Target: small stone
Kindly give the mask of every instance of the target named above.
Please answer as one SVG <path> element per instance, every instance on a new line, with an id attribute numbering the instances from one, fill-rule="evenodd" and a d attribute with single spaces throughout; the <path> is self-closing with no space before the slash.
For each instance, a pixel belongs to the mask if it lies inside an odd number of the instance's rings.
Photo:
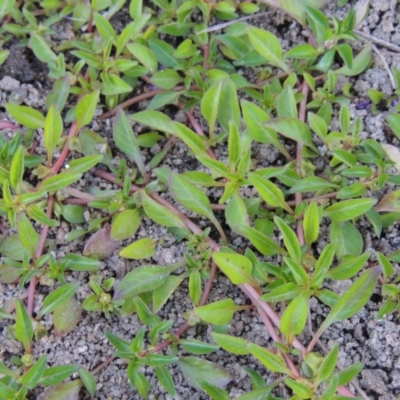
<path id="1" fill-rule="evenodd" d="M 12 91 L 18 89 L 20 86 L 20 82 L 8 76 L 5 76 L 0 82 L 0 89 L 7 91 Z"/>

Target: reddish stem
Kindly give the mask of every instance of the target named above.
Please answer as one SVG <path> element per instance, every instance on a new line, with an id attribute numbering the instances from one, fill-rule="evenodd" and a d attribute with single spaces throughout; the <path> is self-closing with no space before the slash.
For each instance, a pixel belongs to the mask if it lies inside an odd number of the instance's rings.
<path id="1" fill-rule="evenodd" d="M 35 292 L 37 281 L 37 277 L 34 275 L 30 281 L 28 292 L 27 309 L 28 314 L 32 317 L 33 313 L 34 305 Z M 44 225 L 42 230 L 36 252 L 35 257 L 35 261 L 42 256 L 48 234 L 49 226 Z M 47 204 L 47 211 L 46 213 L 49 218 L 51 218 L 54 206 L 55 201 L 54 196 L 49 196 Z"/>

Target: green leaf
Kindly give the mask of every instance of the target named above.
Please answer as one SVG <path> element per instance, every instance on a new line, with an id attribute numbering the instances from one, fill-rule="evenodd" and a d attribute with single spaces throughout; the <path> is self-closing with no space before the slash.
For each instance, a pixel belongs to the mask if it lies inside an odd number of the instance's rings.
<path id="1" fill-rule="evenodd" d="M 38 222 L 41 224 L 53 227 L 57 227 L 60 225 L 59 222 L 48 217 L 46 213 L 37 205 L 31 205 L 26 207 L 26 211 L 29 217 Z"/>
<path id="2" fill-rule="evenodd" d="M 78 379 L 79 380 L 74 380 L 70 382 L 57 384 L 56 386 L 52 387 L 48 390 L 47 389 L 45 393 L 46 397 L 46 400 L 70 400 L 79 398 L 79 393 L 82 386 L 82 382 Z"/>
<path id="3" fill-rule="evenodd" d="M 290 75 L 291 72 L 289 67 L 287 66 L 285 62 L 282 54 L 282 50 L 280 42 L 276 36 L 270 32 L 259 28 L 252 27 L 247 29 L 247 32 L 251 43 L 256 51 L 263 57 L 273 65 L 281 69 Z"/>
<path id="4" fill-rule="evenodd" d="M 184 80 L 183 79 L 180 74 L 176 71 L 171 69 L 164 69 L 164 70 L 156 72 L 150 79 L 153 85 L 154 85 L 165 90 L 170 90 L 172 89 Z"/>
<path id="5" fill-rule="evenodd" d="M 206 217 L 213 223 L 222 237 L 226 237 L 219 223 L 214 214 L 208 197 L 204 192 L 193 185 L 183 176 L 170 171 L 169 176 L 169 186 L 172 194 L 176 201 L 189 210 Z"/>
<path id="6" fill-rule="evenodd" d="M 286 249 L 287 249 L 293 261 L 300 263 L 302 258 L 302 253 L 300 245 L 296 235 L 292 229 L 280 218 L 278 216 L 274 216 L 274 221 L 277 226 L 282 234 Z"/>
<path id="7" fill-rule="evenodd" d="M 75 282 L 76 283 L 69 283 L 62 286 L 54 290 L 44 299 L 42 307 L 39 312 L 37 317 L 39 318 L 53 311 L 58 307 L 69 300 L 75 293 L 79 286 L 79 283 Z"/>
<path id="8" fill-rule="evenodd" d="M 226 221 L 231 229 L 238 234 L 240 232 L 242 227 L 249 224 L 248 212 L 245 204 L 241 196 L 237 192 L 231 198 L 225 210 L 225 215 Z"/>
<path id="9" fill-rule="evenodd" d="M 130 353 L 134 354 L 131 349 L 130 344 L 130 343 L 113 334 L 109 331 L 105 329 L 104 334 L 108 340 L 115 348 L 121 352 L 126 353 Z"/>
<path id="10" fill-rule="evenodd" d="M 17 221 L 18 233 L 22 244 L 25 249 L 28 250 L 30 258 L 34 258 L 37 248 L 39 241 L 39 236 L 33 227 L 29 220 L 24 213 L 19 213 Z"/>
<path id="11" fill-rule="evenodd" d="M 236 306 L 232 299 L 225 299 L 216 302 L 205 305 L 206 306 L 196 307 L 195 310 L 197 316 L 206 322 L 212 324 L 217 325 L 221 325 L 229 323 L 232 319 L 235 312 L 244 308 L 240 306 Z"/>
<path id="12" fill-rule="evenodd" d="M 143 259 L 152 257 L 155 253 L 156 241 L 150 238 L 142 238 L 132 243 L 120 251 L 119 254 L 122 257 L 130 259 Z"/>
<path id="13" fill-rule="evenodd" d="M 400 114 L 394 113 L 390 113 L 386 118 L 387 121 L 390 127 L 397 137 L 398 138 L 400 138 Z M 7 109 L 7 104 L 6 107 Z"/>
<path id="14" fill-rule="evenodd" d="M 53 92 L 48 95 L 46 99 L 46 106 L 48 110 L 53 104 L 59 112 L 64 109 L 70 90 L 70 79 L 68 75 L 66 75 L 58 79 L 54 82 L 53 87 Z"/>
<path id="15" fill-rule="evenodd" d="M 46 368 L 47 360 L 47 355 L 44 355 L 24 374 L 21 380 L 22 385 L 23 385 L 28 389 L 32 389 L 36 386 L 43 374 Z"/>
<path id="16" fill-rule="evenodd" d="M 264 123 L 265 126 L 272 129 L 276 131 L 282 135 L 295 141 L 303 144 L 307 146 L 313 150 L 318 151 L 313 142 L 310 131 L 307 125 L 303 122 L 298 119 L 294 118 L 286 117 L 281 118 L 276 118 Z"/>
<path id="17" fill-rule="evenodd" d="M 326 191 L 333 188 L 340 189 L 340 186 L 332 183 L 322 178 L 314 176 L 310 176 L 297 181 L 294 184 L 288 192 L 288 193 L 292 194 L 297 193 L 306 193 L 320 191 Z"/>
<path id="18" fill-rule="evenodd" d="M 203 116 L 209 124 L 209 132 L 211 138 L 214 133 L 215 128 L 215 124 L 217 120 L 220 104 L 223 81 L 222 80 L 217 82 L 208 89 L 204 94 L 201 101 L 201 112 Z"/>
<path id="19" fill-rule="evenodd" d="M 129 8 L 129 13 L 132 19 L 134 20 L 138 18 L 138 17 L 142 15 L 143 1 L 141 0 L 131 0 Z"/>
<path id="20" fill-rule="evenodd" d="M 206 381 L 211 384 L 218 387 L 225 387 L 232 379 L 228 372 L 219 366 L 211 362 L 201 359 L 193 357 L 181 357 L 177 364 L 187 381 L 194 387 L 200 389 L 200 381 Z"/>
<path id="21" fill-rule="evenodd" d="M 139 209 L 135 209 L 131 210 L 127 209 L 115 215 L 111 227 L 111 238 L 115 240 L 123 240 L 128 238 L 134 235 L 138 229 L 140 225 L 141 218 Z"/>
<path id="22" fill-rule="evenodd" d="M 164 284 L 168 276 L 177 269 L 182 267 L 182 263 L 178 263 L 170 266 L 158 266 L 148 265 L 139 267 L 128 273 L 121 281 L 115 291 L 114 300 L 118 300 L 129 297 L 138 295 L 138 294 L 155 290 Z"/>
<path id="23" fill-rule="evenodd" d="M 295 335 L 300 334 L 303 330 L 307 321 L 308 311 L 308 305 L 306 299 L 301 295 L 293 299 L 284 312 L 281 318 L 280 327 L 281 332 L 285 335 L 288 343 L 291 343 Z"/>
<path id="24" fill-rule="evenodd" d="M 195 306 L 198 306 L 200 302 L 201 298 L 202 291 L 201 284 L 201 277 L 200 273 L 198 269 L 193 269 L 190 274 L 189 279 L 189 296 Z"/>
<path id="25" fill-rule="evenodd" d="M 156 366 L 155 369 L 154 368 L 157 378 L 162 385 L 171 396 L 175 396 L 176 394 L 175 386 L 172 378 L 171 375 L 168 370 L 165 366 Z"/>
<path id="26" fill-rule="evenodd" d="M 79 102 L 76 107 L 75 114 L 77 126 L 78 131 L 85 125 L 89 124 L 92 120 L 94 116 L 95 110 L 98 103 L 100 94 L 99 90 L 95 90 L 95 91 L 91 93 L 84 96 Z"/>
<path id="27" fill-rule="evenodd" d="M 158 130 L 162 132 L 166 132 L 171 134 L 175 134 L 175 131 L 170 119 L 167 115 L 159 111 L 153 110 L 146 110 L 134 114 L 130 116 L 131 119 L 139 123 L 152 128 Z M 185 125 L 179 124 L 183 126 Z M 190 130 L 189 128 L 186 129 Z"/>
<path id="28" fill-rule="evenodd" d="M 44 386 L 53 386 L 61 382 L 76 372 L 80 368 L 76 365 L 64 365 L 60 366 L 49 367 L 45 370 L 38 383 Z"/>
<path id="29" fill-rule="evenodd" d="M 148 42 L 150 48 L 160 64 L 161 64 L 168 68 L 174 68 L 178 63 L 178 62 L 173 55 L 175 50 L 172 46 L 164 41 L 152 38 Z"/>
<path id="30" fill-rule="evenodd" d="M 361 234 L 357 228 L 351 223 L 347 221 L 343 222 L 339 222 L 333 221 L 331 225 L 330 236 L 331 242 L 336 243 L 336 254 L 338 258 L 342 260 L 343 256 L 350 255 L 357 256 L 361 254 L 363 246 L 363 239 Z M 347 239 L 352 238 L 352 241 Z"/>
<path id="31" fill-rule="evenodd" d="M 364 214 L 373 207 L 377 203 L 376 199 L 366 198 L 362 198 L 358 199 L 353 199 L 341 201 L 336 203 L 329 207 L 324 210 L 324 216 L 328 217 L 335 221 L 346 221 L 357 217 Z"/>
<path id="32" fill-rule="evenodd" d="M 1 19 L 11 13 L 13 9 L 15 6 L 16 0 L 6 0 L 0 4 L 0 17 Z"/>
<path id="33" fill-rule="evenodd" d="M 103 155 L 99 154 L 95 155 L 92 155 L 75 159 L 70 161 L 68 170 L 69 172 L 67 173 L 82 173 L 86 172 L 95 166 L 102 161 L 103 157 Z"/>
<path id="34" fill-rule="evenodd" d="M 338 385 L 342 386 L 347 384 L 353 380 L 356 376 L 356 375 L 360 373 L 364 366 L 362 363 L 358 362 L 338 372 Z"/>
<path id="35" fill-rule="evenodd" d="M 34 331 L 33 322 L 22 302 L 17 298 L 16 305 L 16 316 L 15 335 L 16 339 L 24 345 L 25 353 L 30 353 L 32 340 Z"/>
<path id="36" fill-rule="evenodd" d="M 44 63 L 48 64 L 49 62 L 57 63 L 58 59 L 55 53 L 51 49 L 45 40 L 40 36 L 34 32 L 32 32 L 29 42 L 29 45 L 32 50 L 37 58 Z"/>
<path id="37" fill-rule="evenodd" d="M 317 240 L 319 231 L 320 218 L 319 215 L 318 206 L 316 202 L 312 200 L 308 206 L 306 211 L 304 215 L 303 226 L 304 233 L 305 239 L 306 244 L 310 247 L 313 242 Z"/>
<path id="38" fill-rule="evenodd" d="M 333 346 L 332 348 L 322 362 L 319 368 L 317 375 L 315 379 L 315 384 L 318 385 L 322 382 L 323 382 L 329 379 L 333 373 L 334 369 L 336 366 L 338 356 L 339 352 L 339 347 L 337 341 Z"/>
<path id="39" fill-rule="evenodd" d="M 173 275 L 169 276 L 160 287 L 157 288 L 157 290 L 153 291 L 153 297 L 152 295 L 153 303 L 153 312 L 158 313 L 184 279 L 186 277 L 185 274 L 182 274 L 177 276 Z"/>
<path id="40" fill-rule="evenodd" d="M 352 49 L 350 45 L 346 43 L 339 44 L 341 45 L 336 46 L 336 48 L 340 56 L 343 60 L 345 63 L 346 67 L 350 70 L 352 69 L 353 59 L 353 54 Z"/>
<path id="41" fill-rule="evenodd" d="M 157 70 L 158 64 L 156 57 L 150 49 L 143 45 L 138 43 L 132 43 L 125 46 L 139 62 L 148 69 L 150 73 L 154 74 Z"/>
<path id="42" fill-rule="evenodd" d="M 20 106 L 8 103 L 6 103 L 5 107 L 7 111 L 12 117 L 16 121 L 30 129 L 40 129 L 44 128 L 45 124 L 45 117 L 38 111 L 31 108 L 27 106 Z"/>
<path id="43" fill-rule="evenodd" d="M 81 368 L 80 370 L 79 368 L 79 375 L 85 387 L 88 391 L 92 399 L 96 390 L 96 383 L 95 379 L 91 373 L 86 370 Z"/>
<path id="44" fill-rule="evenodd" d="M 317 262 L 315 266 L 313 276 L 310 285 L 313 289 L 317 289 L 321 287 L 324 280 L 328 271 L 332 264 L 333 258 L 335 254 L 335 247 L 336 247 L 335 243 L 329 243 L 324 249 L 319 257 Z"/>
<path id="45" fill-rule="evenodd" d="M 65 187 L 70 185 L 75 182 L 81 178 L 82 174 L 78 173 L 63 173 L 56 175 L 46 179 L 37 187 L 37 191 L 55 192 Z"/>
<path id="46" fill-rule="evenodd" d="M 138 316 L 142 323 L 148 326 L 152 327 L 160 323 L 162 321 L 159 317 L 152 313 L 148 307 L 140 297 L 135 296 L 132 300 L 136 308 L 136 311 Z"/>
<path id="47" fill-rule="evenodd" d="M 214 352 L 215 352 L 221 348 L 217 345 L 203 342 L 198 340 L 190 339 L 183 339 L 179 340 L 179 345 L 180 345 L 188 352 L 190 352 L 196 354 L 208 354 Z"/>
<path id="48" fill-rule="evenodd" d="M 250 283 L 253 285 L 257 285 L 251 275 L 253 266 L 250 260 L 246 257 L 240 254 L 232 253 L 214 252 L 212 257 L 214 261 L 222 271 L 230 279 L 233 284 L 238 285 L 245 283 Z"/>
<path id="49" fill-rule="evenodd" d="M 117 75 L 108 73 L 102 73 L 100 74 L 102 82 L 101 93 L 106 96 L 113 96 L 126 93 L 130 93 L 133 89 L 131 85 L 126 82 Z"/>
<path id="50" fill-rule="evenodd" d="M 11 187 L 17 191 L 17 193 L 20 193 L 20 190 L 22 182 L 24 171 L 24 148 L 21 146 L 19 146 L 12 160 L 10 168 L 10 183 Z"/>
<path id="51" fill-rule="evenodd" d="M 257 173 L 252 173 L 248 175 L 250 181 L 254 186 L 258 192 L 265 201 L 272 206 L 277 207 L 281 207 L 291 214 L 293 214 L 293 210 L 287 204 L 285 201 L 284 196 L 281 190 L 274 184 L 272 182 L 261 177 Z"/>
<path id="52" fill-rule="evenodd" d="M 202 389 L 214 400 L 231 400 L 227 391 L 221 388 L 215 386 L 203 380 L 199 380 L 199 384 L 201 388 Z"/>
<path id="53" fill-rule="evenodd" d="M 267 369 L 271 371 L 290 375 L 291 373 L 289 369 L 286 366 L 284 359 L 280 356 L 275 354 L 267 349 L 252 343 L 248 343 L 248 348 L 251 354 L 261 362 Z"/>
<path id="54" fill-rule="evenodd" d="M 326 122 L 323 118 L 318 115 L 311 112 L 309 112 L 308 115 L 308 119 L 311 129 L 322 139 L 324 139 L 327 135 L 328 131 L 328 127 Z"/>
<path id="55" fill-rule="evenodd" d="M 44 132 L 44 140 L 47 152 L 48 160 L 51 160 L 53 156 L 53 152 L 61 137 L 63 130 L 63 123 L 60 112 L 57 108 L 56 104 L 53 103 L 50 107 L 47 114 L 45 121 Z"/>
<path id="56" fill-rule="evenodd" d="M 242 226 L 239 233 L 244 236 L 247 237 L 261 254 L 269 256 L 278 254 L 285 255 L 288 253 L 276 243 L 272 239 L 256 229 L 252 228 L 249 226 Z"/>
<path id="57" fill-rule="evenodd" d="M 294 394 L 298 396 L 296 397 L 302 399 L 307 399 L 312 398 L 313 394 L 313 390 L 307 385 L 302 383 L 302 382 L 288 378 L 284 380 L 284 381 L 287 386 L 291 388 Z"/>
<path id="58" fill-rule="evenodd" d="M 272 389 L 271 387 L 260 387 L 236 398 L 236 400 L 264 400 L 269 398 L 271 393 Z"/>
<path id="59" fill-rule="evenodd" d="M 222 83 L 220 98 L 220 101 L 218 107 L 218 121 L 224 130 L 229 130 L 229 122 L 232 121 L 238 128 L 240 125 L 240 112 L 238 100 L 237 95 L 236 86 L 231 79 L 227 78 Z"/>
<path id="60" fill-rule="evenodd" d="M 60 305 L 54 310 L 53 317 L 54 327 L 57 335 L 64 336 L 73 330 L 77 325 L 81 318 L 82 308 L 78 300 L 73 296 L 71 298 Z"/>
<path id="61" fill-rule="evenodd" d="M 371 43 L 365 47 L 361 51 L 353 60 L 351 69 L 346 65 L 338 69 L 334 70 L 334 73 L 347 76 L 354 76 L 358 75 L 364 71 L 370 64 L 372 59 L 371 52 L 371 47 L 372 49 Z"/>
<path id="62" fill-rule="evenodd" d="M 248 348 L 248 342 L 241 338 L 223 334 L 215 332 L 212 332 L 211 334 L 216 343 L 229 353 L 240 355 L 246 355 L 250 353 L 250 351 Z"/>
<path id="63" fill-rule="evenodd" d="M 177 136 L 197 155 L 208 157 L 207 150 L 203 140 L 190 129 L 184 125 L 178 122 L 173 122 L 172 124 L 173 134 Z"/>
<path id="64" fill-rule="evenodd" d="M 91 258 L 82 256 L 77 254 L 70 253 L 61 259 L 66 269 L 73 271 L 93 271 L 97 270 L 100 266 L 100 262 L 98 260 Z"/>
<path id="65" fill-rule="evenodd" d="M 187 229 L 186 226 L 182 220 L 170 210 L 156 202 L 143 191 L 139 191 L 143 208 L 147 216 L 158 224 L 169 227 L 175 227 L 185 229 Z"/>
<path id="66" fill-rule="evenodd" d="M 337 280 L 349 279 L 356 275 L 362 268 L 365 264 L 369 258 L 371 254 L 367 252 L 357 257 L 353 257 L 345 261 L 340 264 L 335 268 L 329 270 L 326 275 L 326 278 Z"/>
<path id="67" fill-rule="evenodd" d="M 290 85 L 286 85 L 277 98 L 277 109 L 278 117 L 288 117 L 297 118 L 297 110 L 295 96 L 293 89 Z"/>
<path id="68" fill-rule="evenodd" d="M 93 17 L 94 17 L 94 21 L 98 32 L 101 37 L 106 41 L 112 39 L 112 43 L 115 43 L 117 36 L 110 22 L 102 15 L 96 12 Z"/>
<path id="69" fill-rule="evenodd" d="M 291 258 L 284 258 L 285 263 L 289 268 L 292 273 L 295 280 L 297 284 L 301 287 L 305 287 L 309 285 L 309 276 L 302 265 L 298 262 L 293 261 Z"/>
<path id="70" fill-rule="evenodd" d="M 355 314 L 365 306 L 372 294 L 375 288 L 381 269 L 379 265 L 374 267 L 370 268 L 358 279 L 354 282 L 338 300 L 335 304 L 317 332 L 317 337 L 331 325 L 336 322 L 344 320 L 349 318 Z"/>

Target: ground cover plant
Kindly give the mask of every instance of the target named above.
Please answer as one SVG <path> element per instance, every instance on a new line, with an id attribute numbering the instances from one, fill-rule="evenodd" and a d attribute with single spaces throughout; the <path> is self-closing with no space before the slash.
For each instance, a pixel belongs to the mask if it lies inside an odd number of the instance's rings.
<path id="1" fill-rule="evenodd" d="M 242 357 L 244 371 L 249 375 L 253 386 L 238 398 L 244 400 L 267 399 L 348 399 L 366 395 L 352 380 L 363 368 L 361 361 L 342 369 L 339 362 L 339 344 L 326 348 L 321 340 L 330 327 L 357 314 L 377 290 L 384 299 L 376 318 L 399 311 L 398 252 L 367 251 L 359 224 L 363 220 L 376 238 L 400 219 L 400 153 L 398 147 L 365 137 L 361 120 L 351 118 L 350 103 L 355 101 L 351 83 L 341 84 L 341 78 L 358 76 L 371 66 L 374 43 L 360 42 L 356 27 L 368 13 L 368 1 L 359 2 L 341 19 L 327 17 L 321 9 L 324 1 L 251 1 L 107 0 L 87 2 L 50 0 L 38 2 L 5 0 L 1 3 L 0 64 L 12 56 L 11 44 L 28 48 L 47 72 L 52 87 L 41 110 L 29 106 L 24 91 L 15 90 L 4 105 L 10 119 L 0 122 L 1 244 L 0 282 L 18 286 L 21 295 L 7 299 L 0 311 L 8 337 L 22 344 L 22 354 L 0 361 L 0 399 L 72 399 L 87 395 L 96 397 L 96 374 L 120 358 L 134 396 L 149 398 L 152 392 L 149 370 L 172 398 L 180 398 L 172 368 L 177 367 L 190 385 L 211 399 L 231 399 L 232 374 L 208 358 L 219 350 Z M 103 332 L 115 354 L 89 371 L 76 364 L 47 364 L 48 355 L 35 352 L 35 346 L 52 331 L 63 338 L 74 334 L 84 313 L 96 313 L 117 321 L 136 315 L 141 326 L 133 326 L 129 341 L 108 329 Z M 371 88 L 368 99 L 359 100 L 356 106 L 378 112 L 384 108 L 391 134 L 400 141 L 400 72 L 395 68 L 387 73 L 394 86 L 393 97 Z M 257 27 L 249 17 L 261 18 L 279 9 L 305 30 L 304 42 L 288 47 L 273 29 Z M 250 311 L 266 326 L 260 337 L 250 341 L 231 332 L 234 315 Z M 184 250 L 182 259 L 151 264 L 171 236 Z M 169 318 L 165 308 L 180 290 L 187 294 L 183 324 Z M 103 261 L 114 256 L 133 261 L 124 276 L 102 269 Z M 64 240 L 82 245 L 78 251 L 58 255 L 59 232 L 66 221 L 71 226 Z M 241 291 L 249 300 L 245 304 L 229 293 L 211 294 L 221 278 L 230 281 L 234 295 Z M 331 310 L 319 322 L 312 319 L 309 304 L 313 298 Z M 185 169 L 166 163 L 172 150 L 179 145 L 185 158 Z M 260 145 L 266 145 L 275 156 L 272 164 L 253 157 Z M 140 235 L 142 226 L 164 226 L 165 238 Z M 194 327 L 209 330 L 209 341 L 184 336 Z M 347 291 L 337 294 L 330 283 L 352 279 Z M 72 29 L 67 38 L 59 40 L 56 28 L 67 21 Z M 107 122 L 113 133 L 109 138 L 93 126 Z M 329 243 L 320 244 L 321 229 L 329 229 Z M 245 364 L 250 357 L 260 365 L 254 369 Z M 149 100 L 145 110 L 135 108 L 143 100 Z M 80 289 L 88 293 L 83 301 L 77 300 Z M 123 20 L 120 25 L 110 23 L 116 15 Z"/>

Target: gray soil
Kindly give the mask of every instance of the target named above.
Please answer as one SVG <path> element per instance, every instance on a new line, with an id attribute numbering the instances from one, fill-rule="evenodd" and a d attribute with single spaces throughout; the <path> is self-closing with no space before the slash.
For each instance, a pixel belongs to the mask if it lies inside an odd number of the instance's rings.
<path id="1" fill-rule="evenodd" d="M 376 317 L 382 298 L 378 289 L 365 308 L 352 318 L 330 328 L 320 339 L 328 349 L 336 342 L 340 345 L 340 366 L 345 367 L 361 361 L 365 367 L 355 381 L 362 390 L 366 399 L 387 400 L 398 399 L 400 395 L 400 314 L 396 312 L 377 322 Z M 83 312 L 81 320 L 76 328 L 66 336 L 60 338 L 53 332 L 51 317 L 45 317 L 44 324 L 49 330 L 49 335 L 34 344 L 34 356 L 48 354 L 48 365 L 77 364 L 90 371 L 96 368 L 111 356 L 114 350 L 104 335 L 104 330 L 108 330 L 129 341 L 134 337 L 141 324 L 136 316 L 118 317 L 113 314 L 107 320 L 101 313 Z M 40 110 L 52 85 L 42 67 L 28 50 L 19 48 L 14 43 L 9 60 L 0 68 L 0 119 L 10 119 L 4 110 L 4 104 L 15 91 L 25 96 L 25 103 Z M 399 26 L 400 6 L 396 0 L 372 0 L 369 15 L 358 28 L 362 32 L 400 47 L 400 30 Z M 234 378 L 227 388 L 233 399 L 251 390 L 251 382 L 243 367 L 247 366 L 260 372 L 270 384 L 277 377 L 265 371 L 252 357 L 234 356 L 221 350 L 205 357 L 226 368 Z M 95 399 L 140 399 L 138 393 L 130 388 L 126 375 L 126 363 L 118 358 L 96 374 L 97 388 Z M 163 240 L 151 262 L 163 265 L 182 259 L 184 247 L 163 228 L 144 219 L 136 237 L 150 237 Z M 380 59 L 375 52 L 373 65 L 366 73 L 350 79 L 358 99 L 366 99 L 368 88 L 374 88 L 388 95 L 394 93 L 388 73 Z M 385 110 L 373 116 L 370 109 L 356 110 L 356 98 L 350 106 L 352 118 L 359 117 L 363 120 L 363 135 L 396 146 L 400 144 L 390 131 L 385 121 Z M 249 310 L 235 314 L 230 333 L 263 345 L 272 342 L 256 313 Z M 399 249 L 399 223 L 387 229 L 377 238 L 368 224 L 361 221 L 359 227 L 364 236 L 364 248 L 373 254 L 378 251 L 388 254 Z M 287 45 L 306 40 L 300 27 L 281 13 L 248 22 L 266 28 L 281 36 Z M 159 314 L 163 318 L 173 320 L 176 329 L 184 322 L 183 314 L 192 307 L 186 288 L 182 286 Z M 71 252 L 80 254 L 88 236 L 68 243 L 64 236 L 77 226 L 63 222 L 59 228 L 51 230 L 51 238 L 56 240 L 55 252 L 58 258 Z M 100 272 L 105 278 L 114 277 L 119 280 L 130 270 L 145 263 L 121 259 L 117 251 L 102 263 Z M 227 297 L 233 298 L 238 305 L 250 304 L 244 295 L 220 275 L 211 293 L 210 302 Z M 23 355 L 22 345 L 8 338 L 6 327 L 10 322 L 0 319 L 0 359 L 8 364 L 10 357 Z M 197 163 L 187 157 L 185 145 L 176 145 L 163 164 L 181 172 Z M 171 369 L 180 399 L 208 399 L 207 395 L 190 387 L 176 366 Z M 260 145 L 255 148 L 253 155 L 261 165 L 273 165 L 279 156 L 270 147 Z M 171 399 L 153 375 L 152 369 L 143 368 L 151 384 L 150 399 Z M 314 332 L 330 310 L 314 298 L 310 303 Z M 8 299 L 22 296 L 24 292 L 17 289 L 16 284 L 0 284 L 0 307 L 4 306 Z M 76 296 L 81 303 L 89 294 L 88 273 L 74 273 L 67 279 L 82 282 Z M 375 45 L 389 66 L 400 68 L 400 53 L 377 44 Z M 208 326 L 200 325 L 189 330 L 185 337 L 212 342 Z M 113 187 L 87 173 L 77 187 L 94 186 L 104 189 Z M 335 1 L 325 8 L 326 13 L 343 17 L 348 9 L 356 5 L 358 1 L 351 1 L 346 7 L 338 8 Z M 111 139 L 111 121 L 95 121 L 90 128 Z M 49 291 L 48 287 L 39 285 L 35 305 L 36 312 Z M 316 249 L 319 253 L 329 241 L 329 226 L 322 227 L 322 237 Z M 345 292 L 351 281 L 333 283 L 331 289 L 339 294 Z M 232 234 L 230 240 L 239 247 L 245 248 L 247 244 L 243 239 Z M 60 37 L 67 37 L 69 30 L 66 22 L 58 27 Z M 144 102 L 128 111 L 133 112 L 145 108 L 148 103 Z M 311 333 L 307 330 L 300 339 L 305 343 L 310 339 Z M 181 119 L 181 114 L 170 109 L 172 118 Z M 5 236 L 13 233 L 4 220 Z M 94 218 L 100 214 L 92 208 L 89 218 Z M 288 398 L 289 394 L 279 389 L 276 394 Z M 161 149 L 154 148 L 146 155 L 150 157 Z M 41 398 L 41 388 L 31 398 Z M 344 79 L 338 83 L 339 89 L 348 79 Z M 82 390 L 80 398 L 84 399 L 88 396 Z M 216 150 L 223 157 L 225 149 Z M 200 226 L 205 226 L 206 222 L 198 219 Z M 361 42 L 353 46 L 360 50 Z M 338 123 L 334 120 L 331 127 Z"/>

